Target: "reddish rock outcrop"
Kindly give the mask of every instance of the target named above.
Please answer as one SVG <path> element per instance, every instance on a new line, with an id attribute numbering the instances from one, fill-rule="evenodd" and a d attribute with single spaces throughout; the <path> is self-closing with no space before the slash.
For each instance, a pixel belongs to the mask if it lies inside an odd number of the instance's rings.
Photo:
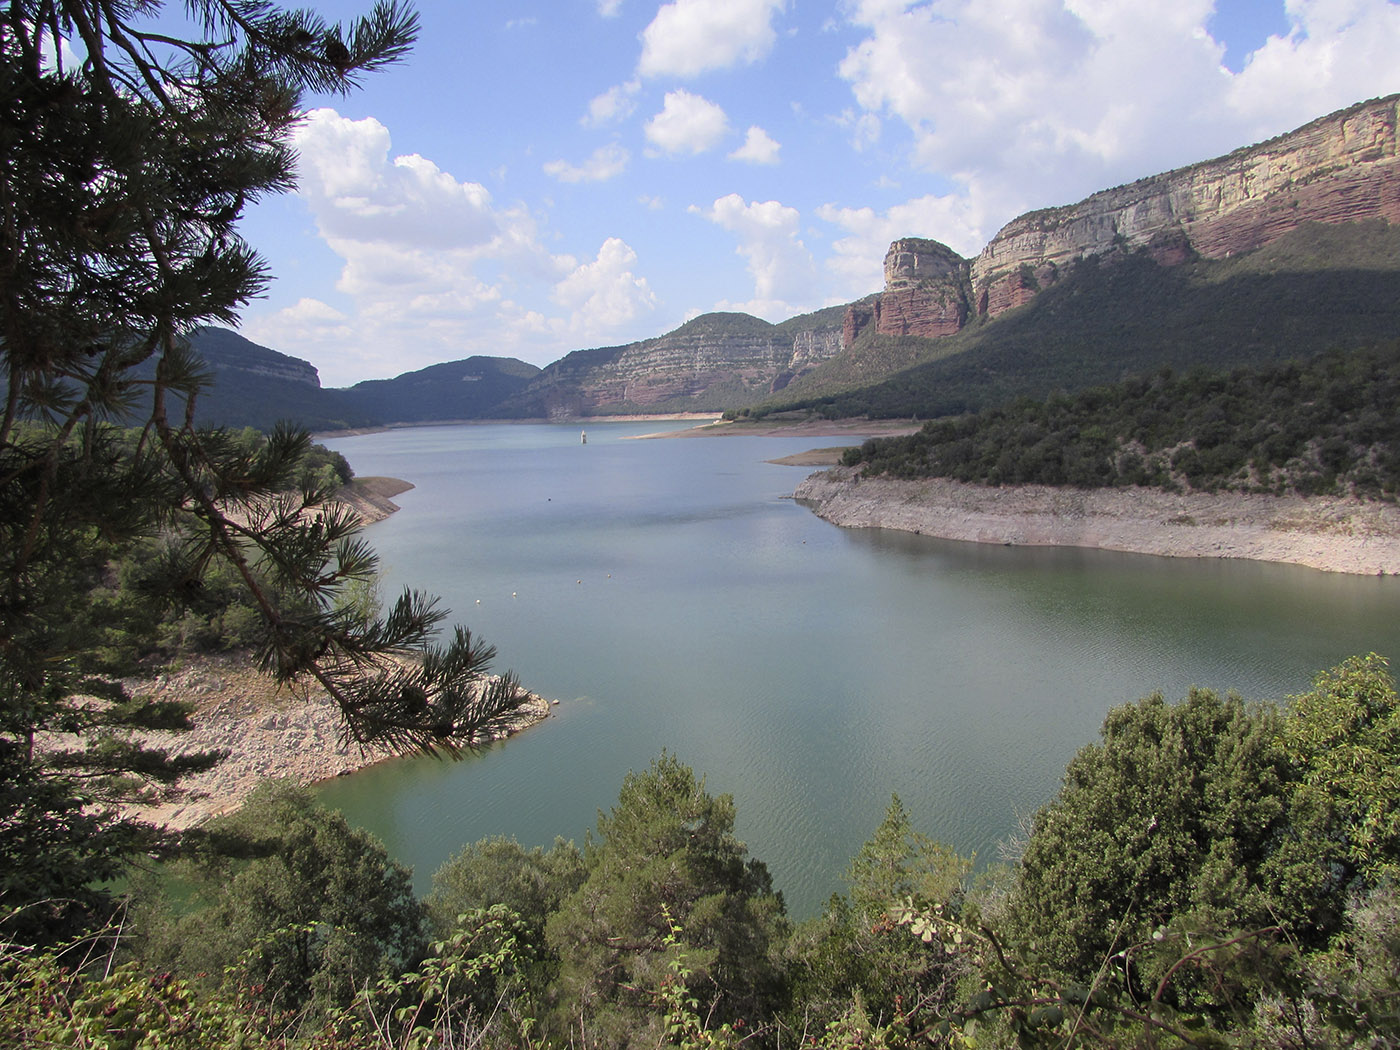
<path id="1" fill-rule="evenodd" d="M 992 316 L 1032 298 L 1037 288 L 1027 288 L 1027 268 L 1043 287 L 1045 269 L 1088 256 L 1145 248 L 1162 264 L 1177 264 L 1195 255 L 1215 259 L 1261 247 L 1307 222 L 1340 223 L 1377 219 L 1400 223 L 1400 159 L 1397 155 L 1397 129 L 1400 125 L 1400 95 L 1357 105 L 1319 119 L 1291 133 L 1195 165 L 1094 194 L 1078 204 L 1028 213 L 1005 225 L 971 264 L 971 278 L 980 311 Z"/>
<path id="2" fill-rule="evenodd" d="M 1026 303 L 1058 279 L 1064 267 L 1081 258 L 1144 250 L 1162 265 L 1179 265 L 1195 257 L 1220 258 L 1261 247 L 1308 222 L 1334 224 L 1377 219 L 1400 224 L 1400 94 L 1359 104 L 1314 121 L 1286 135 L 1217 158 L 1095 194 L 1076 204 L 1027 213 L 1008 223 L 970 264 L 936 241 L 911 238 L 894 241 L 885 259 L 885 292 L 849 307 L 843 328 L 843 346 L 871 327 L 881 334 L 938 337 L 958 331 L 974 313 L 987 318 Z"/>
<path id="3" fill-rule="evenodd" d="M 893 242 L 884 261 L 885 292 L 851 305 L 847 310 L 843 331 L 843 345 L 847 346 L 864 330 L 872 325 L 879 334 L 899 336 L 908 335 L 936 338 L 955 333 L 966 324 L 971 308 L 968 261 L 940 242 L 926 239 L 908 238 Z"/>

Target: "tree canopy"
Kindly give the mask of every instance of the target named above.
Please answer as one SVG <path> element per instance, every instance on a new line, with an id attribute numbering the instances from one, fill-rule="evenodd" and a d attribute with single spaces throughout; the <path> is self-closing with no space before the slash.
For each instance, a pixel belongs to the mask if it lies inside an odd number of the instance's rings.
<path id="1" fill-rule="evenodd" d="M 341 706 L 347 735 L 359 743 L 454 753 L 522 699 L 514 678 L 483 679 L 494 652 L 461 628 L 439 649 L 429 643 L 444 615 L 433 598 L 409 590 L 379 616 L 351 598 L 378 570 L 351 512 L 332 502 L 328 476 L 306 469 L 306 434 L 279 426 L 258 446 L 197 425 L 198 396 L 206 378 L 184 338 L 196 325 L 229 320 L 267 284 L 266 265 L 238 234 L 237 221 L 249 203 L 292 187 L 295 160 L 289 144 L 305 91 L 344 91 L 405 54 L 417 31 L 417 15 L 395 0 L 384 0 L 348 26 L 260 0 L 189 0 L 182 18 L 156 1 L 29 0 L 0 7 L 0 385 L 0 758 L 5 806 L 0 821 L 0 924 L 28 936 L 59 936 L 67 921 L 85 923 L 127 861 L 170 848 L 169 837 L 120 816 L 114 806 L 142 787 L 168 788 L 218 756 L 173 757 L 138 743 L 137 731 L 187 726 L 189 709 L 130 697 L 104 660 L 87 596 L 129 544 L 160 537 L 164 552 L 144 583 L 152 600 L 178 604 L 197 599 L 213 573 L 231 573 L 257 613 L 256 650 L 262 666 L 285 684 L 324 688 Z"/>
<path id="2" fill-rule="evenodd" d="M 687 953 L 688 987 L 707 1004 L 707 1012 L 720 1019 L 746 1018 L 751 1023 L 772 1011 L 782 987 L 775 958 L 786 929 L 782 897 L 774 892 L 766 865 L 747 856 L 747 849 L 733 834 L 735 810 L 731 795 L 712 796 L 690 768 L 664 753 L 644 771 L 627 773 L 615 808 L 598 816 L 596 834 L 589 837 L 585 851 L 586 878 L 549 919 L 546 937 L 562 961 L 561 980 L 566 1008 L 574 1017 L 593 1016 L 609 1046 L 642 1045 L 648 1040 L 649 989 L 659 987 L 679 948 Z M 681 930 L 679 945 L 671 939 L 673 922 Z"/>
<path id="3" fill-rule="evenodd" d="M 1089 982 L 1109 960 L 1117 960 L 1129 982 L 1157 983 L 1178 958 L 1139 951 L 1130 957 L 1124 951 L 1168 937 L 1209 939 L 1268 929 L 1272 940 L 1303 952 L 1323 951 L 1345 929 L 1347 906 L 1392 886 L 1399 854 L 1395 773 L 1400 764 L 1395 684 L 1384 659 L 1354 658 L 1318 676 L 1313 689 L 1284 705 L 1254 704 L 1198 688 L 1174 705 L 1156 694 L 1108 713 L 1100 742 L 1083 747 L 1070 763 L 1059 796 L 1038 813 L 1021 863 L 1012 905 L 1013 930 L 1062 975 Z M 1264 964 L 1255 959 L 1251 974 L 1214 975 L 1206 988 L 1179 974 L 1176 983 L 1181 1000 L 1214 1009 L 1251 998 L 1245 986 L 1267 979 Z"/>
<path id="4" fill-rule="evenodd" d="M 1400 401 L 1400 344 L 1328 352 L 1308 360 L 1237 368 L 1199 367 L 1178 375 L 1170 368 L 1069 394 L 1061 391 L 1043 399 L 1017 398 L 962 416 L 928 422 L 914 435 L 870 440 L 844 455 L 846 465 L 863 465 L 866 473 L 910 477 L 943 477 L 984 484 L 1049 484 L 1088 488 L 1135 485 L 1181 490 L 1322 494 L 1394 500 L 1400 489 L 1400 435 L 1395 408 Z"/>

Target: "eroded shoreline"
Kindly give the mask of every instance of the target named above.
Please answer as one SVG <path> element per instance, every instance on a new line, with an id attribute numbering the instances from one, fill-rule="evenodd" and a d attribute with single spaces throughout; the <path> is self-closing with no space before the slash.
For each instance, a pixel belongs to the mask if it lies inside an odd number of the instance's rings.
<path id="1" fill-rule="evenodd" d="M 140 819 L 181 831 L 238 808 L 259 782 L 267 778 L 290 778 L 306 785 L 355 772 L 376 763 L 399 758 L 392 751 L 363 749 L 343 736 L 339 708 L 324 691 L 313 691 L 304 698 L 278 688 L 272 679 L 258 671 L 246 655 L 192 659 L 185 667 L 147 680 L 127 683 L 130 690 L 153 698 L 193 702 L 196 706 L 190 732 L 147 734 L 145 744 L 167 748 L 172 755 L 223 749 L 230 755 L 209 771 L 181 779 L 180 797 L 127 809 Z M 545 719 L 551 713 L 548 700 L 530 693 L 524 706 L 500 730 L 476 742 L 483 745 L 514 734 Z"/>
<path id="2" fill-rule="evenodd" d="M 1391 504 L 1325 497 L 1282 497 L 1248 494 L 1173 494 L 1151 489 L 1078 489 L 1031 486 L 992 488 L 942 479 L 906 480 L 861 476 L 857 469 L 838 467 L 812 475 L 798 486 L 793 497 L 808 504 L 820 517 L 839 526 L 888 528 L 948 539 L 1007 545 L 1072 546 L 1172 557 L 1237 558 L 1294 564 L 1332 572 L 1371 575 L 1400 575 L 1400 507 Z"/>
<path id="3" fill-rule="evenodd" d="M 144 736 L 146 745 L 164 747 L 173 755 L 225 749 L 229 756 L 209 771 L 182 778 L 178 798 L 126 808 L 132 816 L 179 831 L 237 809 L 262 779 L 287 777 L 309 785 L 400 757 L 388 750 L 361 747 L 344 736 L 339 708 L 323 689 L 300 696 L 283 689 L 254 666 L 251 656 L 192 657 L 180 669 L 126 684 L 133 694 L 194 703 L 193 728 L 184 734 L 155 733 Z M 414 484 L 397 478 L 373 476 L 355 479 L 337 493 L 336 499 L 351 509 L 364 525 L 383 520 L 400 508 L 391 498 L 414 488 Z M 551 705 L 546 699 L 530 692 L 524 704 L 498 731 L 475 742 L 482 745 L 508 737 L 549 717 Z"/>

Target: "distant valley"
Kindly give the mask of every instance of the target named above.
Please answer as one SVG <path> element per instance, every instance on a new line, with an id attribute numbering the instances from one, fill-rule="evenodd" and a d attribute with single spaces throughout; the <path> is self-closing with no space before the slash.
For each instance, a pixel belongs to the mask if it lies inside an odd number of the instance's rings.
<path id="1" fill-rule="evenodd" d="M 656 338 L 621 346 L 577 350 L 544 368 L 507 358 L 473 357 L 343 389 L 322 389 L 314 366 L 220 329 L 200 329 L 192 339 L 215 379 L 201 401 L 200 418 L 213 424 L 267 426 L 281 418 L 318 430 L 473 419 L 573 419 L 621 414 L 708 411 L 754 416 L 794 411 L 828 416 L 927 417 L 961 412 L 1020 395 L 1039 397 L 1169 367 L 1230 366 L 1309 356 L 1336 347 L 1367 345 L 1400 336 L 1400 95 L 1354 105 L 1264 143 L 1094 195 L 1076 204 L 1028 213 L 1007 224 L 975 259 L 964 259 L 937 241 L 913 237 L 894 241 L 885 260 L 885 288 L 863 299 L 773 324 L 741 313 L 708 313 Z"/>

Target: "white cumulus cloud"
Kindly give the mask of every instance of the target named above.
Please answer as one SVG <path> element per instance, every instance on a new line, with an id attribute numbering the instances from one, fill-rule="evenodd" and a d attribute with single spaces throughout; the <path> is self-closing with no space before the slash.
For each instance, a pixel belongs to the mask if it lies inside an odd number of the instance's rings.
<path id="1" fill-rule="evenodd" d="M 605 181 L 623 173 L 627 166 L 630 156 L 629 152 L 616 142 L 598 148 L 581 165 L 574 165 L 562 160 L 551 161 L 543 165 L 543 171 L 562 182 L 569 183 Z"/>
<path id="2" fill-rule="evenodd" d="M 640 82 L 634 79 L 610 88 L 591 100 L 587 112 L 580 122 L 586 127 L 597 127 L 625 120 L 636 108 L 635 98 L 641 87 Z"/>
<path id="3" fill-rule="evenodd" d="M 728 118 L 720 106 L 700 96 L 681 89 L 666 93 L 662 110 L 646 123 L 644 130 L 647 140 L 660 151 L 670 154 L 698 154 L 713 148 L 729 132 Z"/>
<path id="4" fill-rule="evenodd" d="M 722 302 L 717 308 L 741 310 L 776 321 L 814 307 L 817 271 L 811 252 L 800 238 L 801 218 L 798 210 L 777 201 L 749 202 L 736 193 L 717 199 L 708 210 L 693 209 L 734 235 L 738 242 L 736 250 L 744 259 L 754 283 L 754 298 L 744 303 Z"/>
<path id="5" fill-rule="evenodd" d="M 776 40 L 773 18 L 786 7 L 786 0 L 674 0 L 659 9 L 654 19 L 642 33 L 643 48 L 637 71 L 644 76 L 667 76 L 692 77 L 711 70 L 753 63 L 767 55 Z"/>
<path id="6" fill-rule="evenodd" d="M 572 256 L 552 254 L 544 248 L 535 216 L 522 205 L 499 206 L 481 184 L 459 180 L 422 155 L 391 156 L 389 129 L 374 119 L 350 120 L 327 108 L 311 113 L 294 138 L 299 155 L 298 196 L 308 205 L 324 243 L 343 260 L 335 288 L 347 305 L 340 309 L 308 296 L 287 309 L 261 315 L 250 312 L 243 330 L 257 341 L 317 361 L 327 385 L 393 375 L 432 363 L 484 353 L 513 355 L 543 363 L 577 347 L 565 341 L 577 333 L 600 336 L 655 305 L 645 279 L 635 273 L 635 256 L 623 241 L 608 239 L 594 261 L 580 265 Z M 598 177 L 625 158 L 605 147 L 577 169 L 564 164 L 556 177 Z"/>
<path id="7" fill-rule="evenodd" d="M 967 195 L 927 195 L 913 199 L 880 212 L 868 207 L 844 208 L 828 203 L 817 210 L 818 217 L 844 230 L 844 234 L 832 243 L 832 254 L 825 262 L 826 268 L 833 276 L 838 297 L 846 299 L 858 298 L 883 286 L 883 257 L 892 241 L 909 236 L 927 237 L 941 241 L 965 257 L 975 256 L 985 244 L 983 233 L 988 218 L 983 197 L 975 189 Z"/>
<path id="8" fill-rule="evenodd" d="M 967 252 L 989 239 L 1003 223 L 1029 208 L 1074 202 L 1094 191 L 1207 158 L 1298 126 L 1311 118 L 1370 96 L 1400 90 L 1400 5 L 1386 0 L 1285 0 L 1291 32 L 1269 40 L 1249 57 L 1239 75 L 1223 68 L 1224 46 L 1209 33 L 1215 0 L 935 0 L 853 0 L 846 13 L 863 36 L 838 65 L 859 108 L 840 118 L 866 146 L 878 132 L 885 150 L 906 143 L 909 163 L 949 185 L 945 198 L 920 197 L 909 203 L 926 214 L 941 212 L 948 227 L 903 231 L 937 238 Z M 846 215 L 848 221 L 872 230 L 873 224 L 857 222 L 857 208 Z M 852 226 L 844 248 L 852 250 Z"/>
<path id="9" fill-rule="evenodd" d="M 1356 101 L 1400 91 L 1400 65 L 1394 58 L 1400 51 L 1400 4 L 1378 0 L 1287 0 L 1286 8 L 1291 27 L 1288 36 L 1273 36 L 1249 57 L 1241 74 L 1232 78 L 1227 102 L 1238 112 L 1252 116 L 1262 128 L 1279 130 Z"/>
<path id="10" fill-rule="evenodd" d="M 744 144 L 728 155 L 730 159 L 761 165 L 773 165 L 779 162 L 780 144 L 769 136 L 765 130 L 758 126 L 752 126 L 748 129 Z"/>
<path id="11" fill-rule="evenodd" d="M 656 299 L 645 278 L 637 277 L 633 272 L 637 259 L 635 251 L 620 238 L 609 238 L 602 245 L 595 260 L 577 267 L 555 286 L 553 298 L 571 312 L 567 328 L 570 336 L 592 337 L 620 327 L 655 307 Z"/>
<path id="12" fill-rule="evenodd" d="M 390 137 L 388 129 L 372 117 L 354 122 L 327 108 L 312 111 L 293 139 L 299 154 L 299 194 L 310 203 L 320 229 L 327 239 L 350 243 L 396 244 L 409 248 L 472 250 L 489 244 L 502 234 L 499 215 L 493 208 L 490 193 L 480 183 L 460 182 L 418 154 L 389 159 Z"/>

